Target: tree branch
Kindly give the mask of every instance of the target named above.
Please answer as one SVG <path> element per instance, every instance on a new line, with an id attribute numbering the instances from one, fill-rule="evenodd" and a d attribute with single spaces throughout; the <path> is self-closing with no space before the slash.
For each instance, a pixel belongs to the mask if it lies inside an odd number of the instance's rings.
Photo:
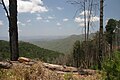
<path id="1" fill-rule="evenodd" d="M 3 0 L 1 0 L 1 4 L 2 4 L 5 11 L 7 15 L 9 21 L 9 19 L 10 19 L 8 10 L 7 9 Z"/>

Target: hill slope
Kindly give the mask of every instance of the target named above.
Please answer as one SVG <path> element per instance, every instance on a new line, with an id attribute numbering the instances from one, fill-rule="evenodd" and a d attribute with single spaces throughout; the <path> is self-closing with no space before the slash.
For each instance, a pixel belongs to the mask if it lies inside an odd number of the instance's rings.
<path id="1" fill-rule="evenodd" d="M 80 40 L 80 41 L 84 40 L 84 35 L 83 34 L 81 35 L 72 35 L 66 38 L 62 39 L 53 40 L 49 41 L 31 41 L 30 43 L 34 44 L 43 48 L 45 48 L 51 50 L 57 51 L 63 53 L 70 53 L 72 51 L 73 45 L 74 44 L 76 40 Z M 94 33 L 90 34 L 90 37 L 93 37 L 94 35 Z"/>
<path id="2" fill-rule="evenodd" d="M 50 50 L 38 47 L 38 46 L 31 44 L 27 42 L 21 42 L 20 40 L 19 45 L 19 50 L 20 56 L 22 56 L 30 58 L 38 58 L 46 62 L 50 62 L 54 60 L 56 58 L 61 55 L 64 55 L 61 53 Z M 1 40 L 0 41 L 0 58 L 3 59 L 4 58 L 5 59 L 10 57 L 9 43 L 7 41 Z"/>

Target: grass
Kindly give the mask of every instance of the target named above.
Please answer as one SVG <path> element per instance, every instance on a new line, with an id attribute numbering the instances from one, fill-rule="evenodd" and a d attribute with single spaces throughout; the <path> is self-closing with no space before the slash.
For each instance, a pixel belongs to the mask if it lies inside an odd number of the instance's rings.
<path id="1" fill-rule="evenodd" d="M 0 80 L 64 80 L 61 75 L 58 75 L 58 74 L 43 67 L 41 62 L 38 62 L 38 63 L 31 66 L 32 67 L 22 64 L 18 64 L 14 65 L 11 69 L 0 69 Z"/>
<path id="2" fill-rule="evenodd" d="M 44 67 L 42 62 L 41 61 L 37 61 L 37 63 L 36 63 L 31 66 L 27 65 L 23 63 L 14 63 L 12 67 L 9 69 L 0 69 L 0 80 L 102 80 L 101 75 L 101 73 L 100 75 L 98 71 L 95 75 L 83 75 L 73 74 L 72 72 L 70 73 L 60 74 L 54 71 L 52 71 Z"/>

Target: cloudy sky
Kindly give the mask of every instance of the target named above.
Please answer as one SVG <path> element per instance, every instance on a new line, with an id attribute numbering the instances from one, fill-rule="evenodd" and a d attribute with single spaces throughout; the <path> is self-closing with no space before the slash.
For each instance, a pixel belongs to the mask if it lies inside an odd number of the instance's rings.
<path id="1" fill-rule="evenodd" d="M 84 12 L 82 10 L 78 13 L 77 13 L 76 17 L 74 17 L 77 9 L 78 9 L 78 6 L 74 6 L 66 2 L 68 0 L 17 0 L 18 2 L 18 20 L 19 36 L 50 36 L 65 35 L 80 34 L 84 33 L 83 30 L 84 30 L 83 27 L 84 26 L 83 21 L 83 14 Z M 120 0 L 105 0 L 104 13 L 104 24 L 105 26 L 105 22 L 110 18 L 113 18 L 119 20 L 120 18 Z M 8 36 L 8 21 L 3 8 L 0 4 L 0 37 L 7 36 Z M 98 30 L 99 22 L 99 13 L 97 13 L 96 16 L 92 17 L 92 21 L 94 22 L 91 29 L 91 32 L 96 31 Z M 4 0 L 7 7 L 9 5 L 8 0 Z"/>

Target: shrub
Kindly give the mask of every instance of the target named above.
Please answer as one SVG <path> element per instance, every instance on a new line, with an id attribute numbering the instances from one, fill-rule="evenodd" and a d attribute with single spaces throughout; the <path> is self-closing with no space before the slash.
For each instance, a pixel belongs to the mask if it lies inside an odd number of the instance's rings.
<path id="1" fill-rule="evenodd" d="M 113 53 L 114 55 L 112 59 L 110 59 L 106 60 L 103 64 L 103 69 L 106 73 L 106 75 L 105 80 L 120 80 L 120 52 L 117 51 Z"/>

